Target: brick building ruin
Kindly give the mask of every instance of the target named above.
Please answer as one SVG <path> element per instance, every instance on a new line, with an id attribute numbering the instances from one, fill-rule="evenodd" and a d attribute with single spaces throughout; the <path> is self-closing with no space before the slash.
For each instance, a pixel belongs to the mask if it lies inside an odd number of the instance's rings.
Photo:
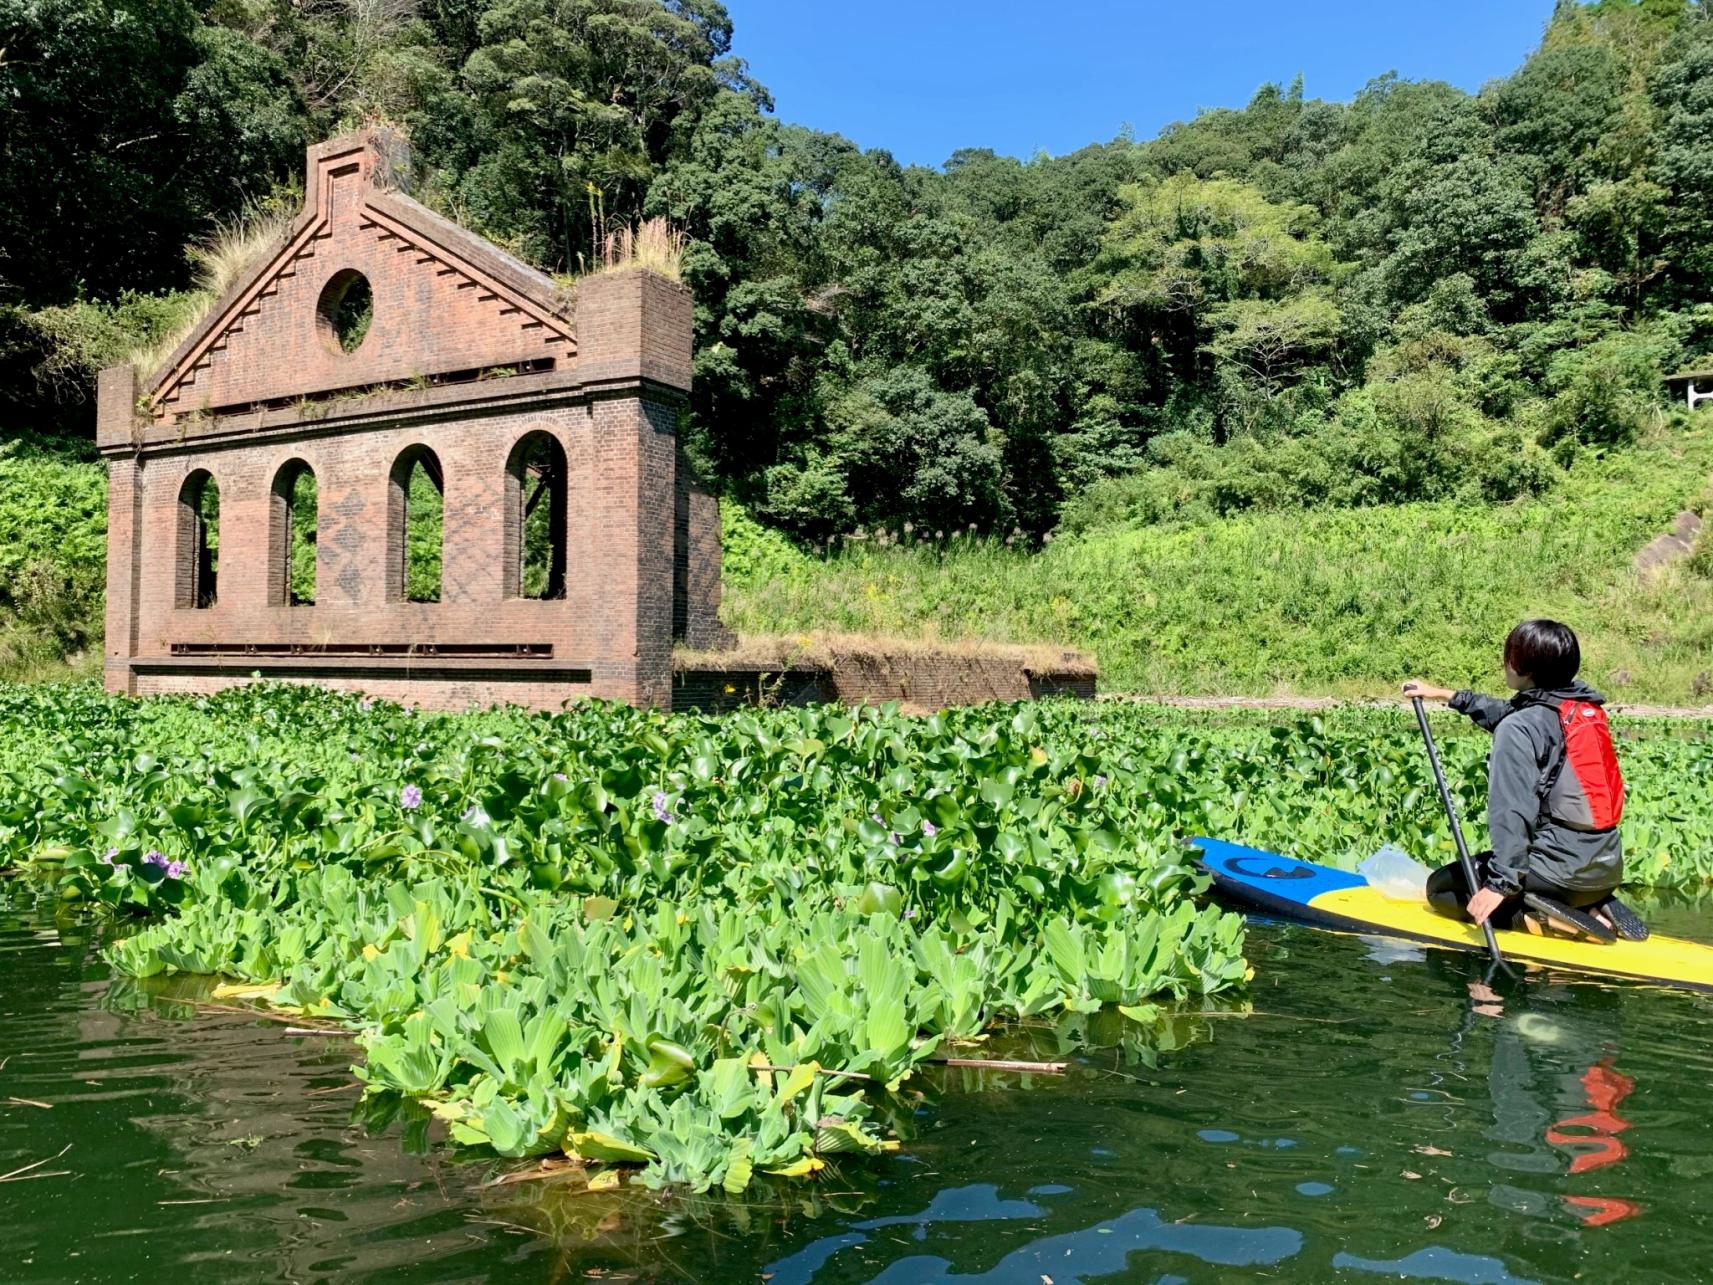
<path id="1" fill-rule="evenodd" d="M 407 196 L 408 153 L 396 134 L 377 128 L 309 148 L 304 209 L 263 264 L 237 281 L 157 373 L 111 368 L 100 377 L 97 441 L 110 469 L 105 684 L 119 693 L 206 692 L 261 676 L 315 682 L 441 709 L 509 702 L 550 709 L 581 695 L 663 706 L 671 703 L 674 641 L 715 649 L 727 640 L 718 620 L 720 553 L 717 504 L 692 478 L 675 434 L 691 382 L 692 302 L 685 287 L 642 269 L 593 274 L 570 291 Z"/>

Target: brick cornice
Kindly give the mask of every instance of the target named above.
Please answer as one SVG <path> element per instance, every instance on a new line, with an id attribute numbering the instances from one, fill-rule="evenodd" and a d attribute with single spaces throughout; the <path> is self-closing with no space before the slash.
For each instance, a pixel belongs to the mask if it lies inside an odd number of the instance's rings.
<path id="1" fill-rule="evenodd" d="M 574 369 L 422 389 L 401 389 L 314 403 L 304 408 L 290 407 L 217 417 L 191 433 L 167 424 L 149 423 L 132 439 L 102 445 L 104 456 L 164 456 L 273 441 L 287 441 L 459 419 L 474 419 L 526 410 L 574 404 L 587 400 Z"/>

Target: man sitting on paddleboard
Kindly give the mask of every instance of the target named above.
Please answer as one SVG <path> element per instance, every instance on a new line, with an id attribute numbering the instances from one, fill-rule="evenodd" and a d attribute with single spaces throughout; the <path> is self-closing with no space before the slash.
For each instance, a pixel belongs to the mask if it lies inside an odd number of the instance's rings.
<path id="1" fill-rule="evenodd" d="M 1636 915 L 1612 895 L 1622 880 L 1623 862 L 1619 827 L 1624 789 L 1602 705 L 1605 698 L 1576 678 L 1581 659 L 1578 640 L 1569 626 L 1539 618 L 1518 624 L 1507 637 L 1503 657 L 1506 682 L 1515 694 L 1509 701 L 1465 690 L 1453 691 L 1412 679 L 1403 686 L 1405 696 L 1445 701 L 1495 736 L 1489 759 L 1488 823 L 1492 848 L 1475 858 L 1481 888 L 1470 890 L 1458 861 L 1434 871 L 1427 882 L 1428 900 L 1441 913 L 1507 929 L 1522 914 L 1525 926 L 1540 932 L 1546 923 L 1610 940 L 1613 933 L 1639 941 L 1648 931 Z"/>

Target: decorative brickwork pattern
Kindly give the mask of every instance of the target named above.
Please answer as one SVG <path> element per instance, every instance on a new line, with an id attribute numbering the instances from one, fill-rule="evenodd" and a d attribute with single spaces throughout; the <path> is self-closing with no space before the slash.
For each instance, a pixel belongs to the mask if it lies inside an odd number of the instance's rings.
<path id="1" fill-rule="evenodd" d="M 675 435 L 691 379 L 691 299 L 684 287 L 639 270 L 582 280 L 574 295 L 404 195 L 409 155 L 390 132 L 376 129 L 309 149 L 306 208 L 261 266 L 229 291 L 158 373 L 112 368 L 100 379 L 98 440 L 110 466 L 106 684 L 122 693 L 207 692 L 260 675 L 318 682 L 441 709 L 510 701 L 546 709 L 589 695 L 664 706 L 671 701 L 673 638 L 689 635 L 704 649 L 719 639 L 719 521 L 715 500 L 690 477 Z M 517 448 L 533 434 L 549 440 L 562 472 L 548 501 L 562 569 L 560 597 L 520 596 Z M 405 600 L 401 461 L 429 460 L 444 494 L 440 601 Z M 289 586 L 290 519 L 281 485 L 307 469 L 318 493 L 314 604 L 294 604 Z M 182 495 L 205 472 L 219 493 L 217 593 L 208 607 L 195 607 L 194 526 Z M 335 305 L 359 275 L 373 301 L 367 330 L 347 351 Z"/>

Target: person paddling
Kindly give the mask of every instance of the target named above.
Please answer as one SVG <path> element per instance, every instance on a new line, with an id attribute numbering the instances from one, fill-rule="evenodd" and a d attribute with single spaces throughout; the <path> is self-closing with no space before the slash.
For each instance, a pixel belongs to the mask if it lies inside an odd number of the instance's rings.
<path id="1" fill-rule="evenodd" d="M 1635 913 L 1613 895 L 1623 878 L 1623 857 L 1619 825 L 1625 792 L 1603 707 L 1606 698 L 1576 678 L 1581 659 L 1578 640 L 1568 625 L 1538 618 L 1517 624 L 1506 639 L 1503 656 L 1505 680 L 1515 694 L 1508 701 L 1466 690 L 1451 691 L 1414 678 L 1402 686 L 1406 697 L 1443 701 L 1495 736 L 1489 760 L 1488 823 L 1492 848 L 1474 858 L 1481 886 L 1471 890 L 1457 861 L 1432 872 L 1426 885 L 1429 902 L 1441 913 L 1507 929 L 1521 917 L 1525 926 L 1539 933 L 1547 923 L 1601 939 L 1645 939 L 1649 931 Z"/>

